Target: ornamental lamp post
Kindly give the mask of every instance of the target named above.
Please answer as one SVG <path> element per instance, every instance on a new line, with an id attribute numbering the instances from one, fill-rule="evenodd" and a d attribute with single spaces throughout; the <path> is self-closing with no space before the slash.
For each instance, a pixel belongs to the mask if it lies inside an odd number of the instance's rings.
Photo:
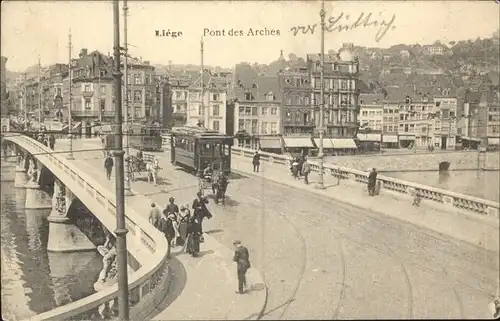
<path id="1" fill-rule="evenodd" d="M 322 1 L 322 7 L 320 11 L 321 27 L 321 54 L 320 61 L 321 65 L 320 74 L 320 96 L 319 127 L 319 150 L 318 154 L 319 158 L 318 162 L 319 164 L 319 179 L 315 187 L 315 188 L 320 189 L 324 189 L 324 152 L 323 148 L 324 130 L 324 97 L 325 93 L 324 82 L 324 39 L 325 23 L 325 19 L 326 13 L 324 7 L 324 1 Z"/>
<path id="2" fill-rule="evenodd" d="M 68 37 L 69 59 L 68 63 L 69 79 L 69 84 L 68 107 L 68 128 L 69 148 L 69 153 L 66 158 L 69 160 L 74 160 L 73 152 L 72 135 L 72 41 L 71 30 L 70 28 Z"/>

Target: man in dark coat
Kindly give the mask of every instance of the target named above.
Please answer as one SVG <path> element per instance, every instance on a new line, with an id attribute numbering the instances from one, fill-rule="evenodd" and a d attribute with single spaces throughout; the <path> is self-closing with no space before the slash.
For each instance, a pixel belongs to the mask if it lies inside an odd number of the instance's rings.
<path id="1" fill-rule="evenodd" d="M 239 291 L 235 292 L 242 295 L 247 288 L 246 279 L 246 272 L 251 266 L 249 259 L 249 253 L 247 248 L 240 243 L 242 242 L 237 240 L 232 243 L 235 247 L 235 253 L 233 259 L 233 261 L 237 263 L 238 290 Z"/>
<path id="2" fill-rule="evenodd" d="M 368 177 L 368 191 L 370 196 L 374 196 L 375 194 L 375 189 L 376 183 L 377 173 L 375 168 L 373 168 Z"/>
<path id="3" fill-rule="evenodd" d="M 203 219 L 206 217 L 211 220 L 212 216 L 212 215 L 206 206 L 209 202 L 208 203 L 208 199 L 204 198 L 200 192 L 197 193 L 197 197 L 193 202 L 192 207 L 194 211 L 193 215 L 198 218 L 198 220 L 201 227 L 202 225 Z"/>
<path id="4" fill-rule="evenodd" d="M 260 162 L 260 154 L 256 151 L 253 157 L 253 162 L 252 160 L 253 168 L 253 172 L 259 172 Z"/>
<path id="5" fill-rule="evenodd" d="M 166 206 L 165 210 L 167 214 L 167 215 L 174 214 L 176 218 L 178 217 L 179 213 L 179 209 L 178 205 L 175 204 L 175 200 L 174 197 L 170 197 L 169 200 L 169 204 Z"/>
<path id="6" fill-rule="evenodd" d="M 174 239 L 175 235 L 175 230 L 173 224 L 173 216 L 167 216 L 166 212 L 164 210 L 163 214 L 160 219 L 158 229 L 162 232 L 163 232 L 166 238 L 169 245 L 168 248 L 167 254 L 167 258 L 171 258 L 171 248 L 172 240 Z"/>
<path id="7" fill-rule="evenodd" d="M 55 136 L 52 134 L 50 134 L 49 137 L 49 147 L 53 150 L 54 150 L 55 144 Z"/>
<path id="8" fill-rule="evenodd" d="M 104 165 L 106 172 L 106 176 L 109 181 L 111 177 L 111 175 L 112 169 L 114 164 L 113 159 L 112 159 L 110 154 L 108 153 L 105 159 Z"/>

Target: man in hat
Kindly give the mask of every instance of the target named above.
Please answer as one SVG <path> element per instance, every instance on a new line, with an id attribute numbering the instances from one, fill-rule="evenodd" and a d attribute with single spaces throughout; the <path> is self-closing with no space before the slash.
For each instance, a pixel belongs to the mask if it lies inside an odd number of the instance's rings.
<path id="1" fill-rule="evenodd" d="M 113 166 L 114 164 L 113 160 L 111 157 L 110 153 L 108 153 L 105 159 L 104 165 L 106 172 L 106 176 L 108 180 L 110 180 Z"/>
<path id="2" fill-rule="evenodd" d="M 253 166 L 253 172 L 259 172 L 260 162 L 260 153 L 259 155 L 258 151 L 255 151 L 252 162 Z"/>
<path id="3" fill-rule="evenodd" d="M 166 238 L 169 245 L 167 253 L 167 258 L 170 258 L 172 241 L 176 235 L 172 217 L 174 216 L 172 215 L 167 215 L 166 210 L 164 210 L 163 215 L 162 215 L 160 220 L 159 221 L 159 225 L 158 229 L 162 232 L 163 232 Z"/>
<path id="4" fill-rule="evenodd" d="M 156 207 L 155 203 L 151 203 L 151 208 L 149 216 L 149 222 L 156 228 L 158 228 L 159 221 L 161 217 L 161 215 L 160 210 Z"/>
<path id="5" fill-rule="evenodd" d="M 202 222 L 205 217 L 206 217 L 211 220 L 212 216 L 212 215 L 208 210 L 206 206 L 209 202 L 206 198 L 202 196 L 201 192 L 197 192 L 197 197 L 193 202 L 192 207 L 194 211 L 192 215 L 197 217 L 200 224 L 200 226 L 202 226 Z"/>
<path id="6" fill-rule="evenodd" d="M 173 214 L 175 217 L 176 219 L 179 213 L 179 207 L 174 203 L 175 201 L 174 197 L 170 197 L 169 200 L 169 204 L 167 205 L 165 210 L 167 215 Z"/>
<path id="7" fill-rule="evenodd" d="M 237 264 L 238 289 L 237 294 L 243 294 L 247 288 L 246 279 L 246 272 L 251 266 L 249 259 L 249 253 L 247 248 L 240 243 L 242 242 L 236 239 L 233 243 L 235 249 L 235 253 L 233 259 Z"/>
<path id="8" fill-rule="evenodd" d="M 370 196 L 375 196 L 375 191 L 377 175 L 377 172 L 375 168 L 372 168 L 372 170 L 369 174 L 368 179 L 368 191 Z"/>

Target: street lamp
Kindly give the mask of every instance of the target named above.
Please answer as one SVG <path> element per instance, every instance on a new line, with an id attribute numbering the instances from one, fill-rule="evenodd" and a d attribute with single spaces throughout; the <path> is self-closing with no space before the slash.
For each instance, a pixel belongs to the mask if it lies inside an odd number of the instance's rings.
<path id="1" fill-rule="evenodd" d="M 66 158 L 69 160 L 74 160 L 73 152 L 72 139 L 72 83 L 72 41 L 71 30 L 70 28 L 68 37 L 69 43 L 68 41 L 69 55 L 68 67 L 69 77 L 69 84 L 68 107 L 68 128 L 69 148 L 69 153 Z"/>
<path id="2" fill-rule="evenodd" d="M 320 64 L 321 62 L 320 71 L 320 96 L 319 129 L 319 154 L 318 152 L 319 159 L 319 180 L 315 187 L 318 189 L 324 189 L 324 153 L 323 149 L 324 129 L 324 91 L 324 39 L 325 21 L 325 17 L 326 13 L 324 7 L 324 1 L 322 1 L 322 7 L 320 11 L 321 25 L 321 51 Z"/>
<path id="3" fill-rule="evenodd" d="M 114 151 L 116 168 L 116 182 L 115 186 L 116 202 L 116 215 L 117 227 L 115 231 L 116 239 L 118 283 L 118 290 L 119 319 L 123 321 L 129 321 L 129 315 L 128 288 L 127 254 L 126 235 L 128 231 L 125 225 L 125 206 L 124 183 L 124 160 L 122 122 L 122 74 L 120 70 L 120 39 L 119 16 L 119 0 L 113 0 L 113 7 L 114 46 L 114 70 L 113 74 L 115 79 L 115 101 L 116 111 L 115 142 L 116 150 Z"/>
<path id="4" fill-rule="evenodd" d="M 131 180 L 130 173 L 130 153 L 129 144 L 130 128 L 128 110 L 129 112 L 128 91 L 128 55 L 127 24 L 128 8 L 127 4 L 127 0 L 124 0 L 123 4 L 124 38 L 124 86 L 125 118 L 126 138 L 125 147 L 126 145 L 125 152 L 126 152 L 125 157 L 127 163 L 124 170 L 125 180 L 125 185 L 124 187 L 125 191 L 125 195 L 132 195 L 131 191 L 130 180 Z"/>

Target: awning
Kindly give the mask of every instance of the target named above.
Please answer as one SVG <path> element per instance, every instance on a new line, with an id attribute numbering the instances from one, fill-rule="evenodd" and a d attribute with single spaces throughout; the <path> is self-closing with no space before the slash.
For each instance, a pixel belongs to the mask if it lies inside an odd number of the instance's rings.
<path id="1" fill-rule="evenodd" d="M 413 135 L 399 135 L 399 140 L 415 140 L 415 136 Z"/>
<path id="2" fill-rule="evenodd" d="M 500 145 L 500 137 L 488 137 L 488 145 Z"/>
<path id="3" fill-rule="evenodd" d="M 466 136 L 462 136 L 461 139 L 463 140 L 467 140 L 472 141 L 481 142 L 481 139 L 479 138 L 470 137 Z"/>
<path id="4" fill-rule="evenodd" d="M 264 139 L 260 138 L 259 140 L 260 148 L 265 149 L 281 149 L 281 142 L 280 138 L 268 138 Z"/>
<path id="5" fill-rule="evenodd" d="M 333 149 L 334 147 L 333 142 L 328 138 L 324 138 L 323 141 L 323 148 L 329 149 Z M 320 138 L 314 138 L 314 143 L 315 143 L 318 148 L 319 146 Z"/>
<path id="6" fill-rule="evenodd" d="M 339 139 L 332 138 L 331 140 L 335 149 L 357 149 L 357 145 L 355 143 L 353 139 L 341 138 L 337 138 Z"/>
<path id="7" fill-rule="evenodd" d="M 311 138 L 307 137 L 284 137 L 284 142 L 286 146 L 286 147 L 291 148 L 304 148 L 302 147 L 314 148 Z"/>
<path id="8" fill-rule="evenodd" d="M 383 135 L 382 137 L 382 141 L 384 142 L 391 143 L 398 143 L 398 136 L 396 135 Z"/>
<path id="9" fill-rule="evenodd" d="M 363 134 L 365 133 L 359 133 L 358 132 L 357 137 L 360 141 L 364 141 L 379 142 L 381 141 L 381 134 L 371 133 Z"/>

